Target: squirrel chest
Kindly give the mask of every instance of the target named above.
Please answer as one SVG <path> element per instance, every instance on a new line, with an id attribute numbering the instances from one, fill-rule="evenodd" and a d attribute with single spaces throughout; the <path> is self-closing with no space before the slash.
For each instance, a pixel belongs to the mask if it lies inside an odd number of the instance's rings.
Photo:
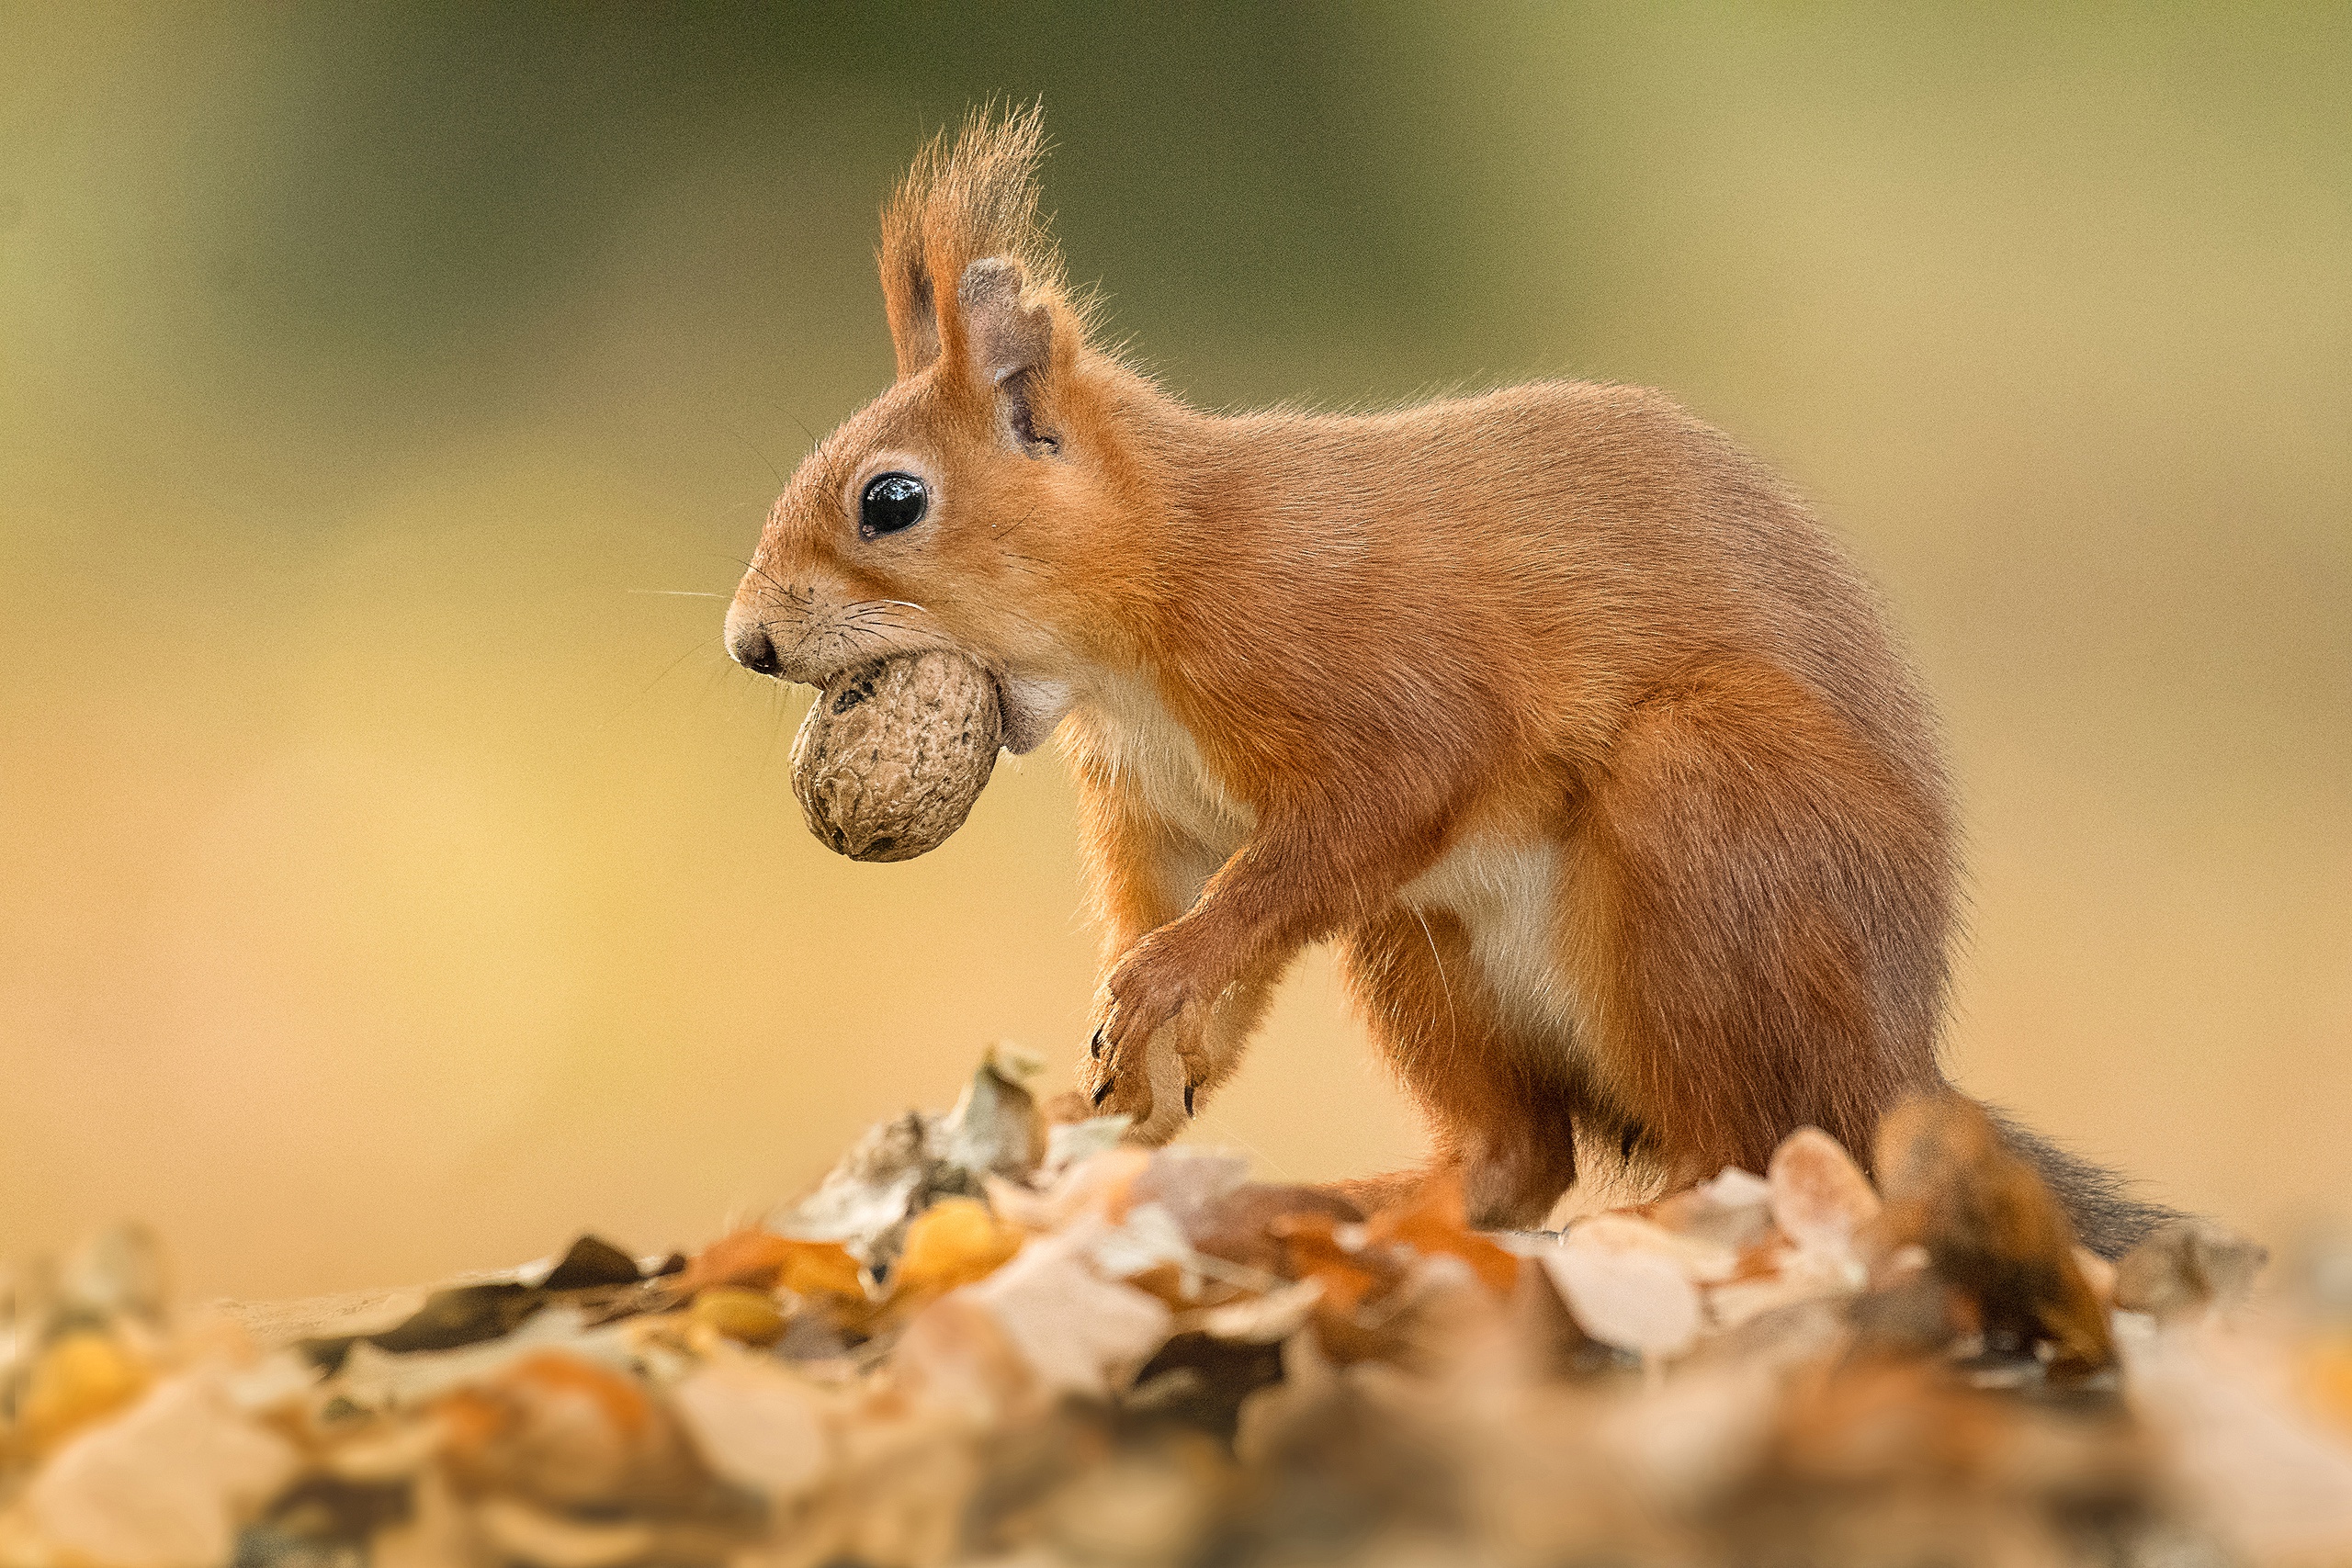
<path id="1" fill-rule="evenodd" d="M 1464 834 L 1432 865 L 1396 892 L 1396 899 L 1425 923 L 1443 915 L 1458 925 L 1469 959 L 1469 972 L 1447 976 L 1449 987 L 1483 987 L 1485 997 L 1526 1034 L 1555 1044 L 1577 1038 L 1581 1005 L 1562 960 L 1568 934 L 1560 929 L 1563 897 L 1575 874 L 1574 855 L 1566 846 L 1540 836 L 1515 837 L 1490 830 Z M 1163 827 L 1171 841 L 1161 872 L 1178 906 L 1190 908 L 1208 876 L 1238 850 L 1256 825 L 1256 810 L 1224 787 L 1190 730 L 1169 710 L 1148 677 L 1139 672 L 1103 680 L 1095 686 L 1091 739 L 1106 772 Z"/>

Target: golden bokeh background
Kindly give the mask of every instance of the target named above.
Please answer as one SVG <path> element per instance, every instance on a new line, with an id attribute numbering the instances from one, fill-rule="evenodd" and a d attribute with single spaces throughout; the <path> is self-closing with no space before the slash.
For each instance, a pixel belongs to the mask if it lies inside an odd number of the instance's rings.
<path id="1" fill-rule="evenodd" d="M 1525 6 L 847 9 L 89 7 L 55 3 L 0 12 L 0 1257 L 51 1247 L 122 1214 L 158 1224 L 197 1292 L 289 1293 L 413 1280 L 535 1257 L 590 1225 L 641 1249 L 692 1243 L 808 1181 L 870 1120 L 948 1098 L 981 1045 L 1011 1038 L 1070 1071 L 1093 981 L 1064 767 L 1048 752 L 1006 767 L 952 844 L 906 866 L 850 865 L 802 830 L 783 773 L 798 701 L 724 662 L 718 616 L 782 469 L 890 373 L 870 260 L 876 203 L 921 137 L 979 100 L 1044 96 L 1059 149 L 1047 185 L 1070 262 L 1169 384 L 1204 405 L 1373 401 L 1558 373 L 1658 384 L 1785 468 L 1882 580 L 1946 718 L 1972 848 L 1973 916 L 1948 1047 L 1959 1080 L 2183 1202 L 2280 1239 L 2346 1205 L 2352 1144 L 2352 11 L 2248 7 Z M 1312 957 L 1202 1132 L 1293 1178 L 1363 1171 L 1412 1157 L 1419 1133 Z"/>

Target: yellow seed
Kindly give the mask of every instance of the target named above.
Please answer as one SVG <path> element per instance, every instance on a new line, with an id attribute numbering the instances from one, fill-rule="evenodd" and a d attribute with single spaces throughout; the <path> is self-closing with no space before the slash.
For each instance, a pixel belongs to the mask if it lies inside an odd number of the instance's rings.
<path id="1" fill-rule="evenodd" d="M 111 1335 L 85 1328 L 64 1335 L 45 1349 L 33 1366 L 19 1408 L 19 1428 L 25 1447 L 35 1455 L 45 1452 L 69 1435 L 126 1405 L 142 1391 L 148 1381 L 147 1368 Z"/>
<path id="2" fill-rule="evenodd" d="M 740 1343 L 763 1347 L 775 1343 L 786 1330 L 786 1319 L 775 1300 L 765 1292 L 737 1287 L 711 1287 L 697 1293 L 690 1309 L 690 1320 Z"/>

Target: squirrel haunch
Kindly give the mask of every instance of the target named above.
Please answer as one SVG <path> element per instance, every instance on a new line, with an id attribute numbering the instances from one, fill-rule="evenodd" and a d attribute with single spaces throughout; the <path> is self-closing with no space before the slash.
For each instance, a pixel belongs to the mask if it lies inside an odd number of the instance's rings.
<path id="1" fill-rule="evenodd" d="M 1577 1178 L 1578 1148 L 1663 1186 L 1763 1162 L 1784 1134 L 1810 1122 L 1859 1152 L 1897 1100 L 1942 1088 L 1935 1050 L 1955 907 L 1955 829 L 1930 720 L 1871 592 L 1803 503 L 1761 465 L 1655 391 L 1550 381 L 1373 415 L 1197 412 L 1099 344 L 1036 214 L 1041 123 L 1032 109 L 927 147 L 884 212 L 879 265 L 899 378 L 818 446 L 776 503 L 729 616 L 729 646 L 762 671 L 816 684 L 875 658 L 950 649 L 993 676 L 1015 750 L 1058 728 L 1076 773 L 1106 962 L 1084 1092 L 1159 1142 L 1230 1075 L 1276 981 L 1304 943 L 1333 941 L 1364 1016 L 1486 1224 L 1533 1224 Z M 919 525 L 862 532 L 859 495 L 880 474 L 910 475 L 930 498 Z"/>

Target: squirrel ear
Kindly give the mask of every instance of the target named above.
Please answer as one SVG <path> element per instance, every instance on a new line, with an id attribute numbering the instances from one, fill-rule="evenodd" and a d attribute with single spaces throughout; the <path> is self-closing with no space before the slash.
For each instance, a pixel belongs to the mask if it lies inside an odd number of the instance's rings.
<path id="1" fill-rule="evenodd" d="M 1023 304 L 1023 276 L 1017 262 L 1000 256 L 976 259 L 966 267 L 956 293 L 971 369 L 981 385 L 998 391 L 1016 442 L 1030 451 L 1057 449 L 1058 440 L 1036 428 L 1034 407 L 1051 361 L 1053 323 L 1050 307 L 1043 301 Z"/>

